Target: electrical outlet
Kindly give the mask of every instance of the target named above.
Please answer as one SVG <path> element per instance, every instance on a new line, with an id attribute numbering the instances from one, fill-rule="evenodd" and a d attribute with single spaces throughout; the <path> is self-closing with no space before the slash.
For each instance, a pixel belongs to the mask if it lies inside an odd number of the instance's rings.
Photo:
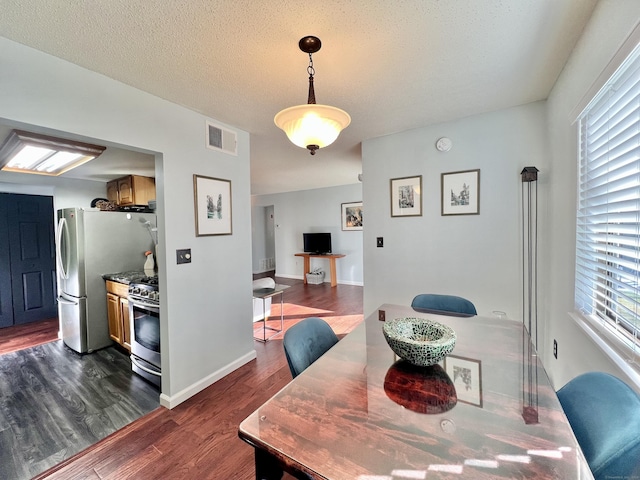
<path id="1" fill-rule="evenodd" d="M 385 321 L 386 317 L 385 311 L 383 310 L 379 310 L 378 313 L 379 321 Z"/>
<path id="2" fill-rule="evenodd" d="M 177 251 L 176 249 L 177 259 L 177 264 L 191 263 L 191 249 L 178 249 Z"/>
<path id="3" fill-rule="evenodd" d="M 555 359 L 559 358 L 558 357 L 558 345 L 556 340 L 554 338 L 553 345 L 553 354 Z"/>

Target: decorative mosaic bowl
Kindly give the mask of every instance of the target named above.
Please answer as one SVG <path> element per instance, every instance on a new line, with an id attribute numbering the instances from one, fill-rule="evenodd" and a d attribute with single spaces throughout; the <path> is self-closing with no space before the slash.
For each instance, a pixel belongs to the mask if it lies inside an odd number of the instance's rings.
<path id="1" fill-rule="evenodd" d="M 456 334 L 450 327 L 428 319 L 427 318 L 398 318 L 385 322 L 383 326 L 383 333 L 387 342 L 396 355 L 414 365 L 421 366 L 427 366 L 436 364 L 453 351 L 456 340 Z"/>

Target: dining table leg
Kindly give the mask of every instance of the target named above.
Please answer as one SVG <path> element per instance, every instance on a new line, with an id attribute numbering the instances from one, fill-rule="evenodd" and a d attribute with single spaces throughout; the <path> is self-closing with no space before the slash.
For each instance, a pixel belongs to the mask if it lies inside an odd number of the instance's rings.
<path id="1" fill-rule="evenodd" d="M 256 480 L 281 480 L 284 474 L 284 470 L 280 462 L 274 457 L 266 451 L 256 448 L 255 451 L 255 458 Z M 313 478 L 305 473 L 291 468 L 287 468 L 287 472 L 295 478 L 299 480 L 313 480 Z"/>
<path id="2" fill-rule="evenodd" d="M 255 448 L 255 460 L 256 480 L 281 480 L 284 472 L 277 459 L 267 452 L 258 448 Z"/>

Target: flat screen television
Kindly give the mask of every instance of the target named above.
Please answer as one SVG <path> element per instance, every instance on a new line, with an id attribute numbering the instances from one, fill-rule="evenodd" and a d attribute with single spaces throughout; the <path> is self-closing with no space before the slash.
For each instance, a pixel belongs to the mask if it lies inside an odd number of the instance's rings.
<path id="1" fill-rule="evenodd" d="M 332 252 L 331 237 L 331 233 L 303 233 L 303 244 L 305 253 L 320 254 L 327 254 Z"/>

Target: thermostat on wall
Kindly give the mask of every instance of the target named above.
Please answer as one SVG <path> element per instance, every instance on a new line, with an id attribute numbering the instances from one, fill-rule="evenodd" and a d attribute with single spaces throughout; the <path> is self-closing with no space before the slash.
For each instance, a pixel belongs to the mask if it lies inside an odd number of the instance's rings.
<path id="1" fill-rule="evenodd" d="M 436 149 L 442 152 L 445 152 L 450 150 L 452 146 L 452 140 L 446 137 L 440 137 L 436 142 Z"/>

